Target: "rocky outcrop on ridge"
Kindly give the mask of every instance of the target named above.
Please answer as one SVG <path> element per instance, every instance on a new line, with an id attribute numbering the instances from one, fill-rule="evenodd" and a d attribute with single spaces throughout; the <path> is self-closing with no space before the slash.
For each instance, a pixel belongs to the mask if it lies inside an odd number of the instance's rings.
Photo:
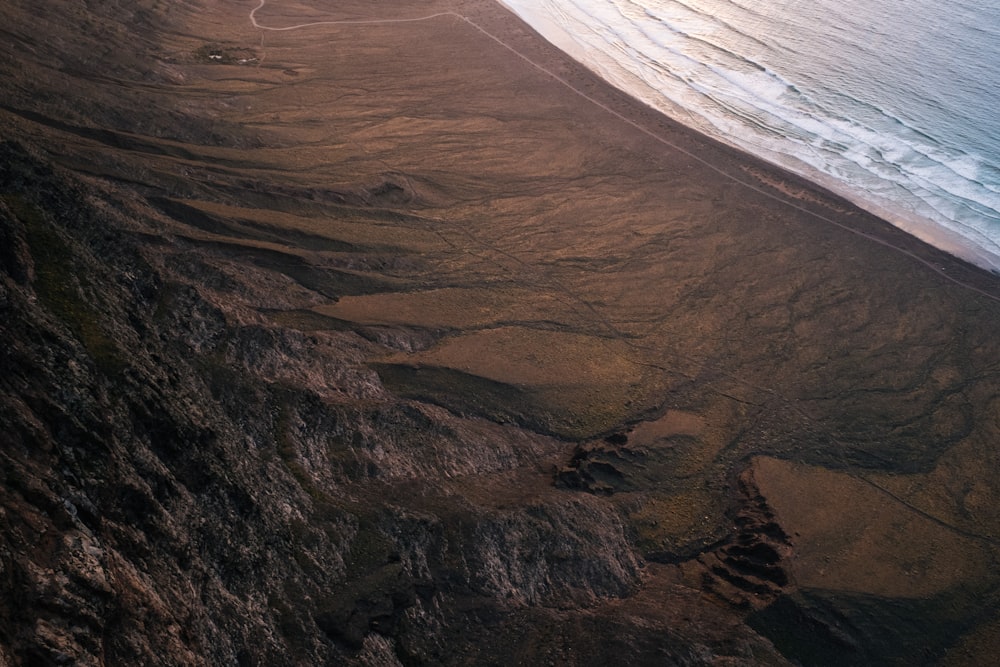
<path id="1" fill-rule="evenodd" d="M 248 4 L 209 0 L 64 3 L 8 0 L 0 32 L 0 575 L 0 665 L 682 665 L 989 664 L 1000 648 L 998 556 L 1000 315 L 996 277 L 963 265 L 821 189 L 699 136 L 611 88 L 489 0 L 263 4 L 255 28 Z"/>

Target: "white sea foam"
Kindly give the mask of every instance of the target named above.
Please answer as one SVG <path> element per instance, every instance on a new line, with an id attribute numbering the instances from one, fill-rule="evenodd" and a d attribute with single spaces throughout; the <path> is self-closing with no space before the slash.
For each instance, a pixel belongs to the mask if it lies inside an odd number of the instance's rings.
<path id="1" fill-rule="evenodd" d="M 558 46 L 624 91 L 693 127 L 822 183 L 924 240 L 986 268 L 1000 272 L 1000 121 L 993 110 L 1000 107 L 1000 76 L 990 64 L 1000 58 L 996 27 L 1000 10 L 962 1 L 944 8 L 933 0 L 916 0 L 904 6 L 891 0 L 866 0 L 865 4 L 833 0 L 819 0 L 806 4 L 791 0 L 569 0 L 504 0 L 508 6 Z"/>

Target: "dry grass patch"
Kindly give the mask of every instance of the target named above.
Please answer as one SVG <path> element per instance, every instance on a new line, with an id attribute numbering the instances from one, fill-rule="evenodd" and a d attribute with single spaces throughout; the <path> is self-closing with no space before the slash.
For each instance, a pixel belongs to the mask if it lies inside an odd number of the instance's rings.
<path id="1" fill-rule="evenodd" d="M 554 295 L 534 290 L 516 288 L 508 289 L 486 289 L 444 288 L 412 293 L 387 293 L 343 298 L 336 303 L 315 308 L 316 313 L 368 325 L 406 325 L 430 328 L 461 329 L 474 329 L 513 323 L 535 323 L 542 327 L 547 323 L 572 321 L 573 314 L 569 306 Z"/>
<path id="2" fill-rule="evenodd" d="M 929 597 L 960 586 L 993 579 L 990 571 L 991 555 L 981 542 L 961 534 L 896 500 L 858 476 L 766 457 L 754 459 L 754 477 L 762 493 L 777 513 L 782 526 L 792 537 L 797 550 L 791 566 L 796 581 L 803 587 L 899 598 Z"/>
<path id="3" fill-rule="evenodd" d="M 622 341 L 578 334 L 517 327 L 502 327 L 454 337 L 423 353 L 392 355 L 380 364 L 384 380 L 391 374 L 398 382 L 388 381 L 409 395 L 441 401 L 441 393 L 448 389 L 442 382 L 463 384 L 451 387 L 450 400 L 476 406 L 475 411 L 495 417 L 502 414 L 537 429 L 570 438 L 588 438 L 610 431 L 623 422 L 633 420 L 657 405 L 666 389 L 661 373 L 632 361 L 629 347 Z"/>

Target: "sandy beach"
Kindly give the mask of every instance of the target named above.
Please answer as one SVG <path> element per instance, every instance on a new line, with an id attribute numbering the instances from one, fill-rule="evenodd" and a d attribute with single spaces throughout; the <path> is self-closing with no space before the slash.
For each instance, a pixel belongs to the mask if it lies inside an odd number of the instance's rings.
<path id="1" fill-rule="evenodd" d="M 613 88 L 544 40 L 496 1 L 268 2 L 237 3 L 200 2 L 178 8 L 135 68 L 84 76 L 88 87 L 71 113 L 36 88 L 56 87 L 70 75 L 38 57 L 25 67 L 44 74 L 16 89 L 2 111 L 4 137 L 30 143 L 61 168 L 126 191 L 141 237 L 161 239 L 146 254 L 150 264 L 179 282 L 192 275 L 228 324 L 313 336 L 336 360 L 301 368 L 262 356 L 252 370 L 266 386 L 306 387 L 339 411 L 367 416 L 397 403 L 423 415 L 420 452 L 401 434 L 373 454 L 356 435 L 349 451 L 372 476 L 341 475 L 347 451 L 303 450 L 314 485 L 374 507 L 403 507 L 428 525 L 461 525 L 571 506 L 582 537 L 569 552 L 611 549 L 578 522 L 620 523 L 622 549 L 643 566 L 625 585 L 581 593 L 555 576 L 506 595 L 494 572 L 436 602 L 491 609 L 487 623 L 440 611 L 442 654 L 432 660 L 422 644 L 415 664 L 487 663 L 499 644 L 521 641 L 509 654 L 529 661 L 569 645 L 563 664 L 589 664 L 620 649 L 652 661 L 658 633 L 680 647 L 702 643 L 742 664 L 912 663 L 969 664 L 996 651 L 1000 489 L 997 404 L 1000 367 L 1000 280 L 909 236 L 816 185 L 699 135 Z M 445 560 L 423 576 L 449 582 L 460 568 Z M 377 381 L 349 388 L 342 378 L 375 370 Z M 558 562 L 547 547 L 519 558 Z M 449 450 L 426 434 L 468 445 Z M 734 647 L 754 646 L 760 662 Z"/>

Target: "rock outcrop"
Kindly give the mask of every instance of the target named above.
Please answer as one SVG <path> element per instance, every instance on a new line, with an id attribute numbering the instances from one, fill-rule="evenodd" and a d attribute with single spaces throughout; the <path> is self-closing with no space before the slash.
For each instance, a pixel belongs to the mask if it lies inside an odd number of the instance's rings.
<path id="1" fill-rule="evenodd" d="M 617 92 L 533 34 L 492 0 L 265 4 L 255 16 L 269 25 L 311 28 L 264 32 L 247 19 L 252 7 L 209 0 L 64 3 L 8 0 L 0 42 L 0 545 L 0 665 L 603 665 L 969 664 L 994 656 L 997 636 L 998 368 L 998 284 L 807 183 L 708 141 Z M 406 21 L 334 25 L 322 19 L 370 17 L 374 6 Z"/>

